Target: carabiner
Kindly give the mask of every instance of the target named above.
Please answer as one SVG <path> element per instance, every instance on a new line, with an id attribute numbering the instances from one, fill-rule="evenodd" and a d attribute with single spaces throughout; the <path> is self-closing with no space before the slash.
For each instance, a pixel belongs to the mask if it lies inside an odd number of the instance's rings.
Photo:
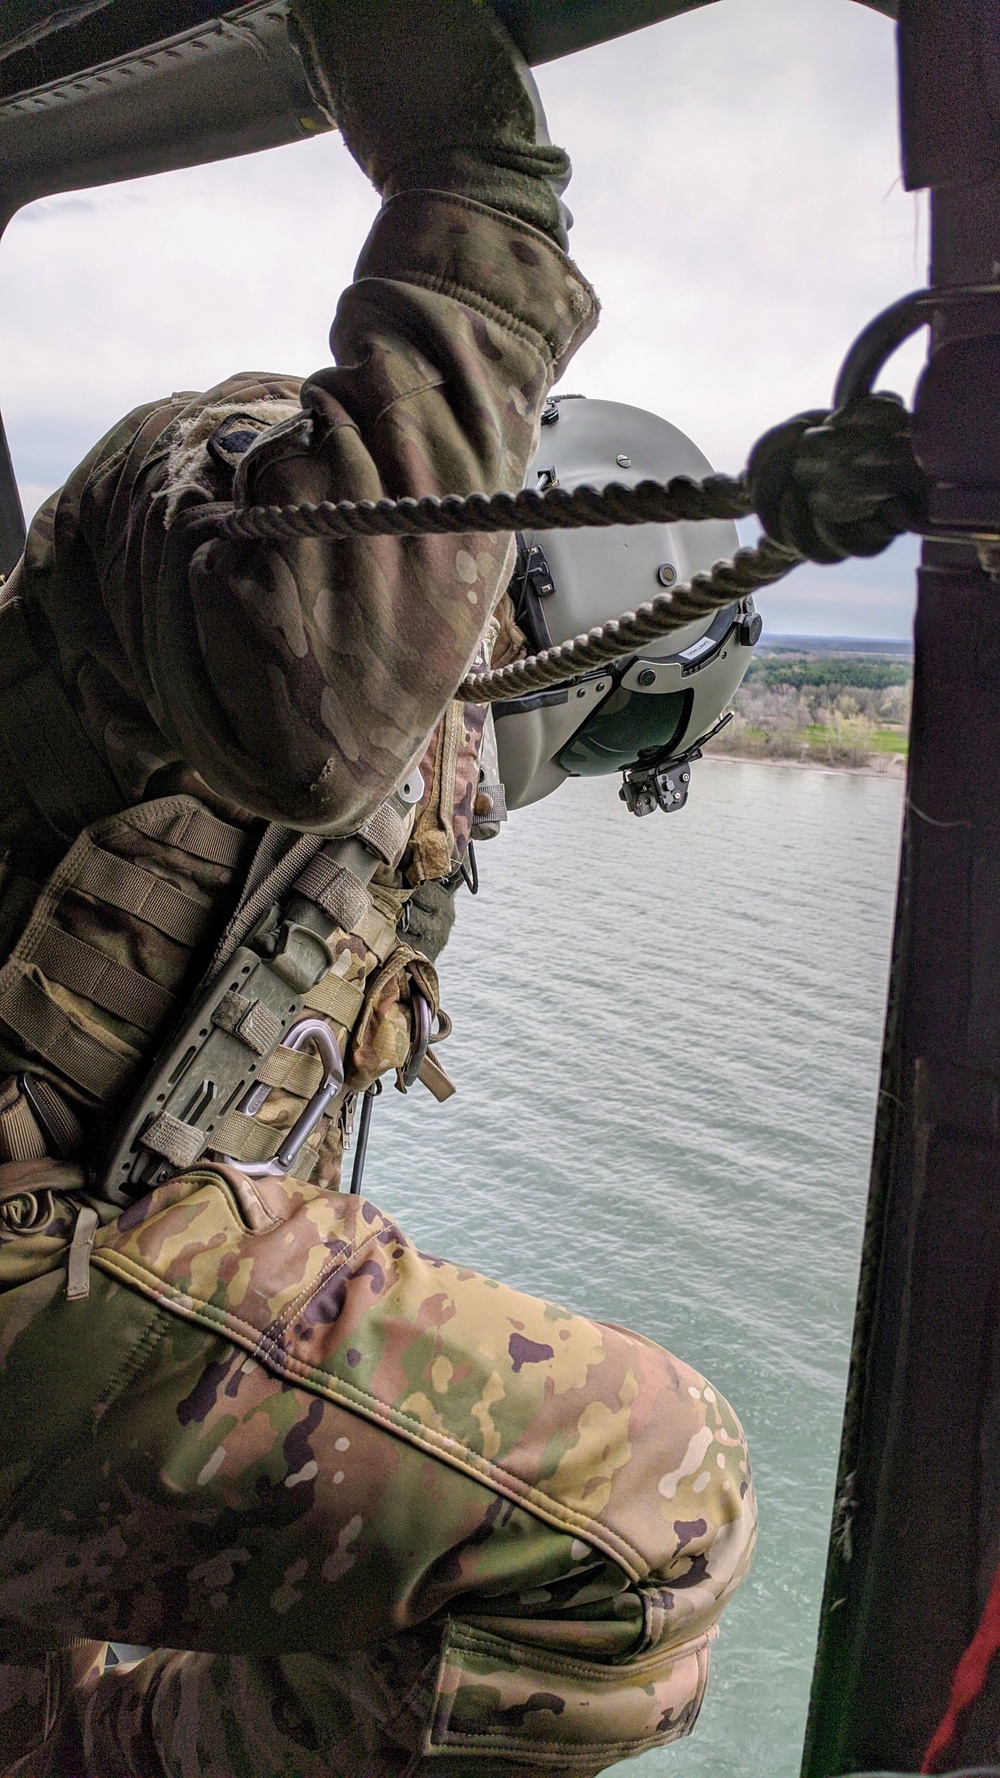
<path id="1" fill-rule="evenodd" d="M 406 1063 L 400 1071 L 400 1082 L 405 1091 L 416 1082 L 427 1052 L 432 1034 L 434 1019 L 433 1009 L 430 1002 L 415 981 L 411 980 L 411 1003 L 414 1021 L 414 1033 Z"/>
<path id="2" fill-rule="evenodd" d="M 298 1051 L 310 1040 L 314 1042 L 324 1066 L 324 1076 L 319 1086 L 271 1159 L 257 1162 L 247 1162 L 216 1151 L 215 1158 L 232 1165 L 249 1177 L 284 1176 L 290 1172 L 303 1145 L 343 1085 L 344 1075 L 343 1062 L 339 1049 L 327 1024 L 318 1017 L 307 1017 L 291 1028 L 283 1039 L 282 1048 Z M 247 1091 L 237 1109 L 243 1115 L 252 1116 L 259 1110 L 272 1090 L 270 1086 L 257 1083 Z"/>

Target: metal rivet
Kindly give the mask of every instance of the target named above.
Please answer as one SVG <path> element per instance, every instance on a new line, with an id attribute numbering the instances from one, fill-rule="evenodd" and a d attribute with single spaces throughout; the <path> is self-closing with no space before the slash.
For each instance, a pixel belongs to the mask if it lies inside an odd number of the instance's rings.
<path id="1" fill-rule="evenodd" d="M 616 459 L 617 465 L 622 468 L 626 469 L 631 467 L 631 458 L 625 454 L 619 454 Z"/>
<path id="2" fill-rule="evenodd" d="M 576 694 L 578 698 L 583 698 L 586 694 L 586 687 L 579 687 Z"/>
<path id="3" fill-rule="evenodd" d="M 654 670 L 646 668 L 639 672 L 637 683 L 641 686 L 648 686 L 654 684 L 656 680 L 656 674 Z"/>
<path id="4" fill-rule="evenodd" d="M 671 563 L 662 563 L 657 570 L 657 578 L 662 585 L 669 586 L 675 582 L 677 577 L 677 570 Z"/>

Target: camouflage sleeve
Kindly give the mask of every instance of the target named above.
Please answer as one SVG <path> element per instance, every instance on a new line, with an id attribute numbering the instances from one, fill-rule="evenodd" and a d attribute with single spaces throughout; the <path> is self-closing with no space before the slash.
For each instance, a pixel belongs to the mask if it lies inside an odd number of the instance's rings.
<path id="1" fill-rule="evenodd" d="M 138 485 L 130 521 L 129 598 L 142 604 L 142 662 L 160 727 L 215 790 L 261 815 L 303 828 L 349 832 L 382 800 L 413 760 L 469 664 L 500 587 L 509 539 L 481 536 L 237 544 L 212 539 L 208 522 L 220 509 L 202 489 L 172 489 L 156 478 Z M 302 413 L 268 430 L 243 458 L 235 498 L 263 504 L 518 488 L 534 447 L 546 389 L 597 318 L 594 294 L 564 254 L 539 230 L 469 199 L 437 192 L 405 192 L 383 207 L 333 325 L 335 367 L 319 371 L 301 387 Z"/>

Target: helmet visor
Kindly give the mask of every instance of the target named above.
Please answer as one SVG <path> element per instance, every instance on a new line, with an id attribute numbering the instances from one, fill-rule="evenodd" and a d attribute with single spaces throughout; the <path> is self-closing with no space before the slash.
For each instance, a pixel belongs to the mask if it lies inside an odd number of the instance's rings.
<path id="1" fill-rule="evenodd" d="M 664 754 L 681 740 L 689 718 L 693 695 L 690 690 L 656 694 L 628 690 L 619 685 L 591 713 L 558 755 L 558 762 L 569 774 L 580 776 L 605 775 Z"/>

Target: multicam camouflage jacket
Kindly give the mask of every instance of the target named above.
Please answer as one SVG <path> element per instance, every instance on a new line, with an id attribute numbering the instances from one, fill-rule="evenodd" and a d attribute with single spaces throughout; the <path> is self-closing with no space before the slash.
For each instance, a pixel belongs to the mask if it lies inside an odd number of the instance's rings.
<path id="1" fill-rule="evenodd" d="M 34 520 L 21 566 L 3 592 L 0 682 L 0 832 L 0 954 L 13 953 L 0 973 L 0 1081 L 25 1069 L 61 1092 L 86 1131 L 91 1114 L 120 1102 L 178 1010 L 246 881 L 263 821 L 334 836 L 355 832 L 419 759 L 426 787 L 405 858 L 388 855 L 371 889 L 376 911 L 344 922 L 331 947 L 344 985 L 330 1010 L 340 1047 L 363 1025 L 347 1070 L 354 1090 L 407 1056 L 407 1005 L 415 968 L 436 1011 L 435 972 L 391 940 L 410 885 L 453 871 L 476 821 L 496 818 L 492 797 L 477 797 L 484 712 L 449 704 L 472 659 L 497 636 L 492 614 L 504 589 L 509 539 L 478 536 L 237 543 L 215 537 L 212 521 L 231 506 L 518 488 L 533 449 L 544 392 L 596 318 L 595 298 L 570 261 L 539 230 L 462 196 L 407 191 L 383 207 L 331 329 L 336 365 L 306 379 L 240 374 L 202 395 L 180 394 L 139 409 L 113 428 Z M 15 945 L 45 877 L 86 829 L 85 857 L 49 891 L 44 930 Z M 7 1158 L 31 1158 L 30 1110 L 11 1088 L 0 1100 L 0 1141 L 7 1114 Z M 265 1121 L 286 1128 L 298 1107 L 287 1067 L 272 1085 Z M 68 719 L 76 740 L 54 764 L 38 752 L 37 732 L 65 733 Z M 327 1119 L 323 1183 L 335 1183 L 340 1151 Z M 32 725 L 30 714 L 63 700 L 58 720 Z"/>

